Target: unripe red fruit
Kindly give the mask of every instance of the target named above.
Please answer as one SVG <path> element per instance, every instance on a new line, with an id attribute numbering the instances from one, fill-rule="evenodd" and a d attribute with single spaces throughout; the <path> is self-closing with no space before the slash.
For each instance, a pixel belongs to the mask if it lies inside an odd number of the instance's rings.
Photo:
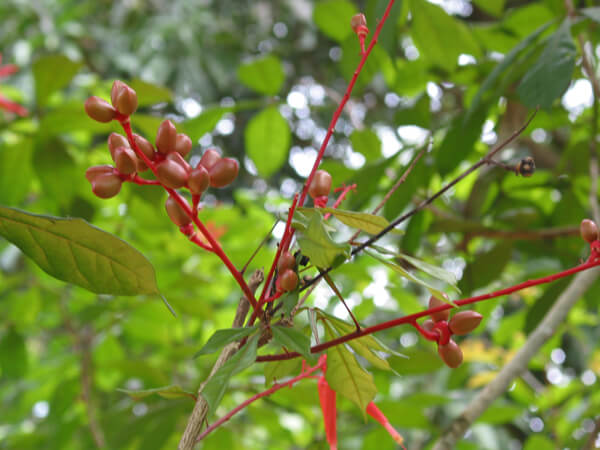
<path id="1" fill-rule="evenodd" d="M 138 100 L 136 92 L 131 88 L 124 84 L 117 94 L 115 107 L 120 114 L 127 116 L 129 116 L 134 113 L 137 109 L 138 105 Z"/>
<path id="2" fill-rule="evenodd" d="M 139 150 L 141 150 L 148 159 L 153 160 L 154 156 L 154 148 L 150 142 L 143 137 L 137 134 L 134 134 L 134 141 Z"/>
<path id="3" fill-rule="evenodd" d="M 188 177 L 188 173 L 181 165 L 174 161 L 166 159 L 157 165 L 157 178 L 163 185 L 173 189 L 180 188 L 186 184 Z"/>
<path id="4" fill-rule="evenodd" d="M 450 312 L 449 310 L 444 310 L 429 315 L 434 322 L 439 322 L 443 320 L 448 320 Z M 429 308 L 435 308 L 447 304 L 447 303 L 433 296 L 431 296 L 429 300 Z M 444 296 L 447 300 L 447 297 L 444 293 Z"/>
<path id="5" fill-rule="evenodd" d="M 287 292 L 292 291 L 298 286 L 298 276 L 293 269 L 286 269 L 283 273 L 279 275 L 278 282 L 279 280 L 279 285 L 282 290 Z"/>
<path id="6" fill-rule="evenodd" d="M 359 27 L 366 27 L 367 23 L 365 15 L 361 13 L 354 15 L 351 20 L 351 26 L 354 32 L 356 33 L 360 32 Z"/>
<path id="7" fill-rule="evenodd" d="M 184 159 L 182 155 L 176 152 L 172 152 L 167 155 L 166 159 L 173 161 L 180 165 L 183 168 L 189 173 L 191 171 L 191 167 L 188 162 Z"/>
<path id="8" fill-rule="evenodd" d="M 203 166 L 200 165 L 191 171 L 188 180 L 188 186 L 192 194 L 199 195 L 203 193 L 208 187 L 210 182 L 210 178 L 208 172 Z"/>
<path id="9" fill-rule="evenodd" d="M 284 251 L 280 256 L 277 267 L 279 272 L 281 273 L 288 269 L 294 269 L 296 264 L 296 258 L 288 251 Z"/>
<path id="10" fill-rule="evenodd" d="M 159 126 L 157 134 L 155 143 L 157 148 L 160 153 L 166 154 L 172 151 L 174 151 L 176 146 L 177 132 L 176 128 L 173 123 L 169 120 L 164 120 Z"/>
<path id="11" fill-rule="evenodd" d="M 204 166 L 208 170 L 210 170 L 221 158 L 220 154 L 216 150 L 212 149 L 207 149 L 204 153 L 198 165 Z"/>
<path id="12" fill-rule="evenodd" d="M 106 165 L 99 165 L 97 166 L 93 166 L 88 168 L 85 175 L 90 183 L 99 176 L 110 174 L 114 174 L 115 170 L 114 166 Z"/>
<path id="13" fill-rule="evenodd" d="M 117 195 L 120 191 L 122 182 L 119 176 L 114 174 L 106 174 L 97 176 L 91 180 L 92 190 L 95 195 L 101 198 L 105 199 L 113 197 Z"/>
<path id="14" fill-rule="evenodd" d="M 589 243 L 593 242 L 597 240 L 599 235 L 598 228 L 594 221 L 587 219 L 583 219 L 580 225 L 580 233 L 583 239 Z"/>
<path id="15" fill-rule="evenodd" d="M 480 323 L 483 317 L 482 315 L 474 311 L 462 311 L 457 313 L 450 319 L 449 323 L 449 327 L 452 334 L 459 335 L 464 335 L 470 332 L 477 327 Z"/>
<path id="16" fill-rule="evenodd" d="M 431 332 L 434 328 L 435 323 L 432 319 L 428 319 L 423 322 L 422 327 L 427 331 Z"/>
<path id="17" fill-rule="evenodd" d="M 221 158 L 218 162 L 211 167 L 209 171 L 210 181 L 210 186 L 220 188 L 228 185 L 236 179 L 239 169 L 239 164 L 236 159 L 228 158 Z"/>
<path id="18" fill-rule="evenodd" d="M 127 175 L 131 174 L 135 172 L 137 168 L 137 158 L 134 151 L 128 147 L 118 147 L 114 152 L 113 158 L 114 156 L 115 165 L 118 171 L 123 174 Z"/>
<path id="19" fill-rule="evenodd" d="M 116 111 L 109 103 L 102 99 L 96 96 L 92 96 L 87 99 L 84 106 L 86 112 L 89 117 L 99 122 L 105 123 L 109 122 L 114 119 L 116 115 Z"/>
<path id="20" fill-rule="evenodd" d="M 136 171 L 139 173 L 143 172 L 149 169 L 148 168 L 148 167 L 140 158 L 136 156 Z"/>
<path id="21" fill-rule="evenodd" d="M 115 150 L 120 147 L 130 147 L 127 138 L 117 133 L 114 132 L 109 135 L 108 140 L 108 146 L 113 162 L 115 158 L 114 155 Z"/>
<path id="22" fill-rule="evenodd" d="M 457 368 L 462 363 L 463 359 L 463 355 L 462 351 L 458 345 L 451 339 L 446 345 L 438 345 L 438 353 L 440 357 L 446 365 L 452 368 Z"/>
<path id="23" fill-rule="evenodd" d="M 113 106 L 116 106 L 118 96 L 123 87 L 127 85 L 126 84 L 119 80 L 115 80 L 111 88 L 111 102 Z"/>
<path id="24" fill-rule="evenodd" d="M 191 223 L 191 219 L 185 212 L 177 202 L 170 196 L 166 199 L 165 207 L 171 221 L 175 224 L 180 227 L 185 226 Z"/>
<path id="25" fill-rule="evenodd" d="M 317 170 L 311 183 L 308 190 L 309 195 L 314 199 L 320 197 L 328 196 L 330 192 L 332 183 L 332 177 L 327 171 L 323 170 Z"/>
<path id="26" fill-rule="evenodd" d="M 190 138 L 186 134 L 178 133 L 176 138 L 175 151 L 183 157 L 187 156 L 190 151 L 192 147 L 192 142 Z"/>

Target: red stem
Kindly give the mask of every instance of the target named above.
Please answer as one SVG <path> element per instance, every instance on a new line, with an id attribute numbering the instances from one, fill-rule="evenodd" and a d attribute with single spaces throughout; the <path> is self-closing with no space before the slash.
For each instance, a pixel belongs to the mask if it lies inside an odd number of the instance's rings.
<path id="1" fill-rule="evenodd" d="M 257 303 L 251 290 L 241 274 L 224 252 L 218 242 L 200 220 L 197 215 L 193 213 L 187 201 L 180 196 L 172 189 L 162 185 L 168 193 L 179 205 L 191 219 L 205 237 L 209 243 L 213 252 L 221 259 L 239 285 L 254 309 L 257 309 Z M 126 133 L 130 144 L 136 153 L 152 171 L 158 179 L 156 165 L 136 146 L 128 116 L 123 120 L 119 120 L 123 128 Z"/>
<path id="2" fill-rule="evenodd" d="M 600 254 L 596 252 L 592 242 L 592 254 L 587 262 L 552 275 L 527 281 L 513 286 L 490 293 L 455 301 L 454 304 L 458 306 L 463 306 L 510 294 L 517 291 L 530 287 L 551 282 L 600 265 Z M 452 304 L 445 304 L 413 314 L 388 321 L 344 335 L 332 340 L 311 347 L 311 353 L 318 353 L 331 347 L 380 331 L 404 324 L 414 324 L 417 319 L 442 311 L 453 308 Z M 301 355 L 293 351 L 293 353 L 274 355 L 265 355 L 257 357 L 256 362 L 284 360 L 292 359 Z"/>
<path id="3" fill-rule="evenodd" d="M 348 193 L 350 191 L 356 189 L 357 185 L 353 184 L 349 186 L 345 186 L 338 188 L 336 188 L 334 192 L 342 191 L 332 206 L 333 209 L 339 208 L 338 207 L 344 199 Z M 324 220 L 327 220 L 331 215 L 331 213 L 328 213 L 324 215 Z"/>
<path id="4" fill-rule="evenodd" d="M 258 399 L 268 396 L 281 389 L 288 386 L 291 387 L 297 382 L 303 379 L 311 376 L 311 374 L 320 369 L 325 365 L 326 359 L 322 357 L 315 366 L 304 371 L 300 374 L 284 383 L 278 383 L 266 390 L 257 394 L 243 402 L 217 421 L 207 428 L 204 432 L 200 434 L 196 442 L 201 440 L 225 422 L 231 419 L 231 417 Z"/>

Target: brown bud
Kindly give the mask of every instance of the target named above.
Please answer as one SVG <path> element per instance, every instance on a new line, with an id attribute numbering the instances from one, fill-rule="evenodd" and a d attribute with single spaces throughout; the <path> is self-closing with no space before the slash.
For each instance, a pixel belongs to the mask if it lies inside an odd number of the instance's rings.
<path id="1" fill-rule="evenodd" d="M 92 96 L 87 99 L 84 106 L 86 112 L 89 117 L 99 122 L 105 123 L 109 122 L 114 119 L 116 115 L 116 111 L 109 103 L 102 99 L 96 96 Z"/>
<path id="2" fill-rule="evenodd" d="M 483 317 L 482 315 L 474 311 L 462 311 L 457 313 L 453 315 L 449 322 L 449 327 L 452 334 L 459 335 L 464 335 L 470 332 L 476 328 L 480 323 Z"/>
<path id="3" fill-rule="evenodd" d="M 422 327 L 427 331 L 431 332 L 434 328 L 435 323 L 432 319 L 428 319 L 423 322 Z"/>
<path id="4" fill-rule="evenodd" d="M 317 170 L 309 187 L 308 192 L 310 196 L 314 199 L 319 197 L 328 196 L 330 192 L 332 183 L 332 177 L 327 171 L 323 170 Z"/>
<path id="5" fill-rule="evenodd" d="M 293 269 L 287 269 L 278 277 L 278 284 L 281 290 L 288 292 L 294 290 L 298 285 L 298 276 Z"/>
<path id="6" fill-rule="evenodd" d="M 187 173 L 191 172 L 191 167 L 185 159 L 179 153 L 175 152 L 172 152 L 167 155 L 166 159 L 171 160 L 175 162 L 181 166 Z"/>
<path id="7" fill-rule="evenodd" d="M 199 195 L 203 193 L 208 187 L 210 182 L 209 172 L 203 166 L 199 165 L 191 171 L 188 180 L 188 186 L 192 194 Z"/>
<path id="8" fill-rule="evenodd" d="M 450 314 L 449 310 L 443 310 L 430 315 L 430 316 L 434 322 L 439 322 L 444 320 L 448 320 Z M 435 308 L 447 304 L 447 303 L 433 296 L 431 296 L 429 300 L 429 308 Z M 444 294 L 444 298 L 448 299 L 447 295 Z"/>
<path id="9" fill-rule="evenodd" d="M 113 106 L 116 106 L 117 102 L 118 95 L 119 95 L 122 89 L 126 84 L 119 80 L 115 80 L 113 83 L 111 90 L 111 102 Z"/>
<path id="10" fill-rule="evenodd" d="M 88 168 L 85 175 L 90 183 L 99 176 L 110 174 L 115 174 L 115 168 L 110 165 L 99 165 L 97 166 L 93 166 Z"/>
<path id="11" fill-rule="evenodd" d="M 288 269 L 294 269 L 296 264 L 296 258 L 288 251 L 284 251 L 280 256 L 277 266 L 279 272 L 281 273 Z"/>
<path id="12" fill-rule="evenodd" d="M 114 155 L 115 150 L 120 147 L 130 147 L 127 138 L 117 133 L 114 132 L 109 135 L 108 140 L 108 146 L 113 162 L 115 158 Z"/>
<path id="13" fill-rule="evenodd" d="M 191 219 L 185 212 L 177 202 L 170 196 L 166 199 L 165 207 L 167 212 L 170 218 L 173 223 L 180 227 L 187 225 L 191 223 Z"/>
<path id="14" fill-rule="evenodd" d="M 137 134 L 134 134 L 134 141 L 139 150 L 147 157 L 152 161 L 154 157 L 154 148 L 150 142 L 143 137 Z"/>
<path id="15" fill-rule="evenodd" d="M 178 133 L 176 138 L 175 151 L 181 155 L 182 157 L 186 157 L 190 151 L 192 147 L 192 142 L 190 138 L 186 134 Z"/>
<path id="16" fill-rule="evenodd" d="M 352 29 L 356 34 L 360 31 L 359 27 L 366 27 L 367 23 L 365 15 L 361 13 L 357 14 L 355 14 L 351 19 L 351 25 Z"/>
<path id="17" fill-rule="evenodd" d="M 138 100 L 136 92 L 131 88 L 124 84 L 117 94 L 115 107 L 120 113 L 126 116 L 129 116 L 135 112 L 138 106 Z"/>
<path id="18" fill-rule="evenodd" d="M 118 171 L 122 174 L 128 175 L 134 173 L 137 168 L 137 158 L 134 151 L 128 147 L 118 147 L 114 152 L 114 157 L 115 165 Z"/>
<path id="19" fill-rule="evenodd" d="M 106 174 L 97 176 L 91 180 L 92 190 L 95 195 L 101 198 L 105 199 L 113 197 L 117 195 L 120 191 L 122 182 L 119 176 L 114 174 Z"/>
<path id="20" fill-rule="evenodd" d="M 524 177 L 531 177 L 534 173 L 536 168 L 534 159 L 531 157 L 525 157 L 517 164 L 516 169 L 517 173 Z"/>
<path id="21" fill-rule="evenodd" d="M 590 243 L 598 240 L 599 233 L 598 228 L 595 222 L 589 219 L 582 219 L 580 226 L 580 233 L 582 238 L 586 241 Z"/>
<path id="22" fill-rule="evenodd" d="M 462 363 L 463 359 L 463 355 L 462 351 L 458 345 L 451 339 L 450 339 L 447 345 L 438 345 L 438 353 L 440 357 L 446 365 L 452 368 L 457 368 Z"/>
<path id="23" fill-rule="evenodd" d="M 209 171 L 210 181 L 210 186 L 220 188 L 228 185 L 236 179 L 239 169 L 239 163 L 234 158 L 221 158 L 218 162 L 211 167 Z"/>
<path id="24" fill-rule="evenodd" d="M 164 120 L 159 126 L 155 142 L 157 149 L 160 153 L 166 154 L 175 150 L 176 146 L 177 132 L 176 128 L 173 123 L 169 120 Z"/>
<path id="25" fill-rule="evenodd" d="M 204 166 L 208 170 L 210 170 L 221 158 L 220 154 L 216 150 L 212 149 L 207 149 L 204 153 L 198 165 Z"/>
<path id="26" fill-rule="evenodd" d="M 186 184 L 188 177 L 188 173 L 181 165 L 174 161 L 166 159 L 157 165 L 157 178 L 163 185 L 173 189 L 180 188 Z"/>

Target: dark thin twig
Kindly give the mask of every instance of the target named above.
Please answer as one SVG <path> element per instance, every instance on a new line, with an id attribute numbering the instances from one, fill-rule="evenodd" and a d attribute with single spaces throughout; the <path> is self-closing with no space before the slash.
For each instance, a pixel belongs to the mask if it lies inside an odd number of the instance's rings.
<path id="1" fill-rule="evenodd" d="M 258 246 L 254 251 L 248 260 L 244 265 L 240 272 L 244 274 L 247 268 L 253 259 L 257 254 L 260 250 L 266 243 L 269 239 L 273 232 L 273 231 L 278 223 L 279 223 L 279 219 L 277 219 L 274 223 L 271 229 Z"/>
<path id="2" fill-rule="evenodd" d="M 335 284 L 327 274 L 323 275 L 324 279 L 340 300 L 350 315 L 356 327 L 358 333 L 359 331 L 360 333 L 361 327 L 351 310 L 346 303 L 341 293 Z"/>

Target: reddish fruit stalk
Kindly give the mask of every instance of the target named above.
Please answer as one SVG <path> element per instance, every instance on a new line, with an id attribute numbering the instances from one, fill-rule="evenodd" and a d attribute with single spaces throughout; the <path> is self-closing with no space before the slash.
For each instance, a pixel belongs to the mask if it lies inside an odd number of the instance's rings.
<path id="1" fill-rule="evenodd" d="M 320 376 L 318 383 L 319 398 L 324 420 L 324 425 L 326 434 L 326 438 L 331 450 L 337 450 L 337 436 L 336 421 L 337 417 L 336 400 L 336 392 L 330 388 L 324 376 Z"/>
<path id="2" fill-rule="evenodd" d="M 379 409 L 373 402 L 370 402 L 366 408 L 366 412 L 383 426 L 388 432 L 394 440 L 404 448 L 403 445 L 404 440 L 402 436 L 398 433 L 390 423 L 386 416 Z"/>

